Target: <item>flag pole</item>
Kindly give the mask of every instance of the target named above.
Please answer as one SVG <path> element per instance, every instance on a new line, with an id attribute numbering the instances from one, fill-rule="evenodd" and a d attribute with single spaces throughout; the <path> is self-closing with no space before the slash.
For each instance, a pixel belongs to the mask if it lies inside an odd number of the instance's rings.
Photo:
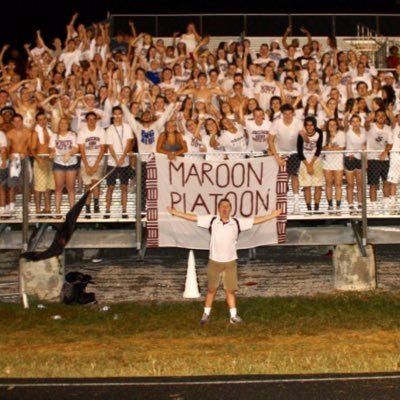
<path id="1" fill-rule="evenodd" d="M 92 186 L 89 189 L 89 191 L 91 191 L 99 185 L 110 175 L 115 171 L 118 166 L 116 166 L 114 167 L 98 181 Z"/>

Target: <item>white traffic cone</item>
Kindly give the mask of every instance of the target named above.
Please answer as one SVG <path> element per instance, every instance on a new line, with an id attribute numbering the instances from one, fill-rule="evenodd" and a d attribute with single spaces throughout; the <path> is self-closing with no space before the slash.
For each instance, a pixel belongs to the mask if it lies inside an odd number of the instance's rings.
<path id="1" fill-rule="evenodd" d="M 195 261 L 194 254 L 193 250 L 190 250 L 188 260 L 188 265 L 185 285 L 185 289 L 183 295 L 184 298 L 199 298 L 200 294 L 198 286 L 195 265 Z"/>

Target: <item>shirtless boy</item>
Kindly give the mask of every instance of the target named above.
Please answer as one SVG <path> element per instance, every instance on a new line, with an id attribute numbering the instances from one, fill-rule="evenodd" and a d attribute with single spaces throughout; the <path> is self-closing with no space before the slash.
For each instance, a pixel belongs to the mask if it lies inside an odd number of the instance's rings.
<path id="1" fill-rule="evenodd" d="M 30 129 L 24 127 L 22 114 L 14 114 L 13 121 L 14 128 L 7 132 L 7 137 L 9 144 L 9 153 L 10 167 L 8 180 L 7 184 L 9 189 L 9 212 L 15 212 L 15 205 L 16 187 L 22 183 L 23 175 L 22 161 L 29 155 L 30 150 L 32 133 Z"/>

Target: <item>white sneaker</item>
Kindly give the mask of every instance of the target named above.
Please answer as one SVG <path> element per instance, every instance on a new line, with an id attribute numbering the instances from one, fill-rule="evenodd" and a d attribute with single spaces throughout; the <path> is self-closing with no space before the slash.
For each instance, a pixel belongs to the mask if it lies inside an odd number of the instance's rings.
<path id="1" fill-rule="evenodd" d="M 238 316 L 231 317 L 230 319 L 230 323 L 233 324 L 240 324 L 244 322 L 241 317 L 237 315 Z"/>
<path id="2" fill-rule="evenodd" d="M 13 214 L 15 213 L 15 203 L 10 203 L 8 206 L 8 213 Z"/>
<path id="3" fill-rule="evenodd" d="M 389 206 L 389 198 L 384 198 L 383 201 L 383 213 L 385 213 L 385 214 L 389 212 L 390 207 Z"/>
<path id="4" fill-rule="evenodd" d="M 300 214 L 300 208 L 298 203 L 295 203 L 293 208 L 293 212 L 291 213 L 296 214 Z"/>
<path id="5" fill-rule="evenodd" d="M 376 215 L 378 212 L 377 206 L 376 202 L 371 202 L 370 205 L 369 214 L 374 215 Z"/>

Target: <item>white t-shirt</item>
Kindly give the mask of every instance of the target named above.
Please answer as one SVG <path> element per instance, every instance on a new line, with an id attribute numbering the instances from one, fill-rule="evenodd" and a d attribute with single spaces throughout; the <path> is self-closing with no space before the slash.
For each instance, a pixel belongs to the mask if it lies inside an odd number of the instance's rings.
<path id="1" fill-rule="evenodd" d="M 304 137 L 300 136 L 298 140 L 302 141 L 303 150 L 303 154 L 305 158 L 308 162 L 311 162 L 313 158 L 316 154 L 318 149 L 318 141 L 321 140 L 321 144 L 322 142 L 322 138 L 320 139 L 320 131 L 316 131 L 312 136 L 307 135 L 307 141 L 302 138 Z"/>
<path id="2" fill-rule="evenodd" d="M 77 164 L 78 160 L 76 155 L 70 157 L 66 163 L 62 157 L 73 148 L 77 146 L 77 138 L 74 132 L 69 131 L 66 135 L 63 136 L 58 134 L 53 133 L 50 139 L 49 148 L 55 148 L 55 155 L 54 162 L 61 165 L 67 166 L 71 166 Z"/>
<path id="3" fill-rule="evenodd" d="M 97 127 L 92 132 L 87 126 L 83 128 L 78 132 L 77 145 L 84 145 L 86 157 L 89 166 L 93 166 L 95 163 L 100 152 L 101 146 L 106 144 L 106 134 L 104 128 Z"/>
<path id="4" fill-rule="evenodd" d="M 361 153 L 357 152 L 351 152 L 354 150 L 364 150 L 365 148 L 366 142 L 367 140 L 365 130 L 364 128 L 359 128 L 361 129 L 360 134 L 356 134 L 351 127 L 350 127 L 348 131 L 347 130 L 346 145 L 346 152 L 345 156 L 348 156 L 353 155 L 356 159 L 361 159 Z"/>
<path id="5" fill-rule="evenodd" d="M 218 140 L 225 149 L 226 153 L 233 152 L 235 153 L 240 152 L 247 152 L 247 141 L 243 127 L 239 124 L 235 124 L 237 131 L 236 133 L 232 133 L 227 130 L 221 130 L 221 136 Z M 236 154 L 235 157 L 236 159 Z"/>
<path id="6" fill-rule="evenodd" d="M 106 131 L 106 145 L 113 145 L 114 150 L 117 156 L 120 157 L 124 151 L 127 144 L 128 140 L 133 139 L 133 133 L 131 127 L 125 123 L 120 124 L 122 125 L 117 126 L 113 124 L 108 127 Z M 113 157 L 109 154 L 107 164 L 112 167 L 116 166 L 116 162 Z M 129 165 L 129 158 L 127 155 L 124 162 L 120 167 L 125 167 Z"/>
<path id="7" fill-rule="evenodd" d="M 278 152 L 297 152 L 297 138 L 300 132 L 303 128 L 303 122 L 296 118 L 293 118 L 292 124 L 286 125 L 282 118 L 274 121 L 271 126 L 269 135 L 276 136 L 275 141 L 275 147 Z"/>
<path id="8" fill-rule="evenodd" d="M 257 83 L 254 90 L 254 93 L 259 96 L 259 104 L 261 108 L 265 111 L 269 109 L 271 97 L 276 96 L 280 96 L 280 92 L 279 87 L 276 81 L 268 81 L 264 80 Z"/>
<path id="9" fill-rule="evenodd" d="M 60 61 L 64 62 L 66 69 L 66 76 L 70 75 L 72 66 L 74 63 L 79 65 L 79 63 L 81 55 L 81 51 L 78 49 L 74 50 L 76 51 L 70 52 L 63 52 L 60 57 Z"/>
<path id="10" fill-rule="evenodd" d="M 197 139 L 192 133 L 186 130 L 185 131 L 184 136 L 184 140 L 186 141 L 188 149 L 188 151 L 185 155 L 185 157 L 190 157 L 203 158 L 203 156 L 199 154 L 195 154 L 195 155 L 189 153 L 199 153 L 201 152 L 200 148 L 203 147 L 207 147 L 206 142 L 206 138 L 201 137 L 201 140 Z"/>
<path id="11" fill-rule="evenodd" d="M 249 140 L 249 151 L 267 151 L 268 147 L 268 139 L 269 133 L 271 126 L 271 122 L 266 120 L 263 121 L 261 125 L 257 125 L 254 120 L 250 120 L 246 122 L 246 129 L 248 134 Z"/>
<path id="12" fill-rule="evenodd" d="M 396 125 L 393 129 L 391 134 L 389 138 L 389 142 L 388 143 L 392 145 L 392 150 L 393 152 L 397 152 L 400 151 L 400 127 L 397 123 Z"/>
<path id="13" fill-rule="evenodd" d="M 385 149 L 392 135 L 392 130 L 388 125 L 384 125 L 383 128 L 379 128 L 375 123 L 372 123 L 368 132 L 367 133 L 367 150 L 376 151 L 376 152 L 367 154 L 367 158 L 370 160 L 380 160 L 380 155 Z M 386 156 L 386 161 L 388 158 Z"/>
<path id="14" fill-rule="evenodd" d="M 166 107 L 166 111 L 162 114 L 158 120 L 150 124 L 149 128 L 146 128 L 138 121 L 134 118 L 128 109 L 125 105 L 121 105 L 124 115 L 133 131 L 136 137 L 138 146 L 139 153 L 155 153 L 158 139 L 160 133 L 164 130 L 164 126 L 170 116 L 173 112 L 175 105 L 172 103 Z"/>
<path id="15" fill-rule="evenodd" d="M 236 246 L 239 234 L 238 225 L 239 223 L 240 232 L 251 229 L 254 223 L 254 218 L 236 218 L 237 222 L 232 218 L 226 223 L 223 223 L 220 218 L 213 215 L 203 215 L 197 217 L 197 225 L 202 228 L 209 229 L 211 224 L 210 254 L 209 258 L 214 261 L 221 262 L 228 262 L 238 259 L 237 255 Z"/>
<path id="16" fill-rule="evenodd" d="M 188 34 L 182 34 L 179 41 L 185 43 L 187 52 L 189 53 L 193 52 L 197 45 L 197 43 L 196 36 L 192 33 Z"/>

